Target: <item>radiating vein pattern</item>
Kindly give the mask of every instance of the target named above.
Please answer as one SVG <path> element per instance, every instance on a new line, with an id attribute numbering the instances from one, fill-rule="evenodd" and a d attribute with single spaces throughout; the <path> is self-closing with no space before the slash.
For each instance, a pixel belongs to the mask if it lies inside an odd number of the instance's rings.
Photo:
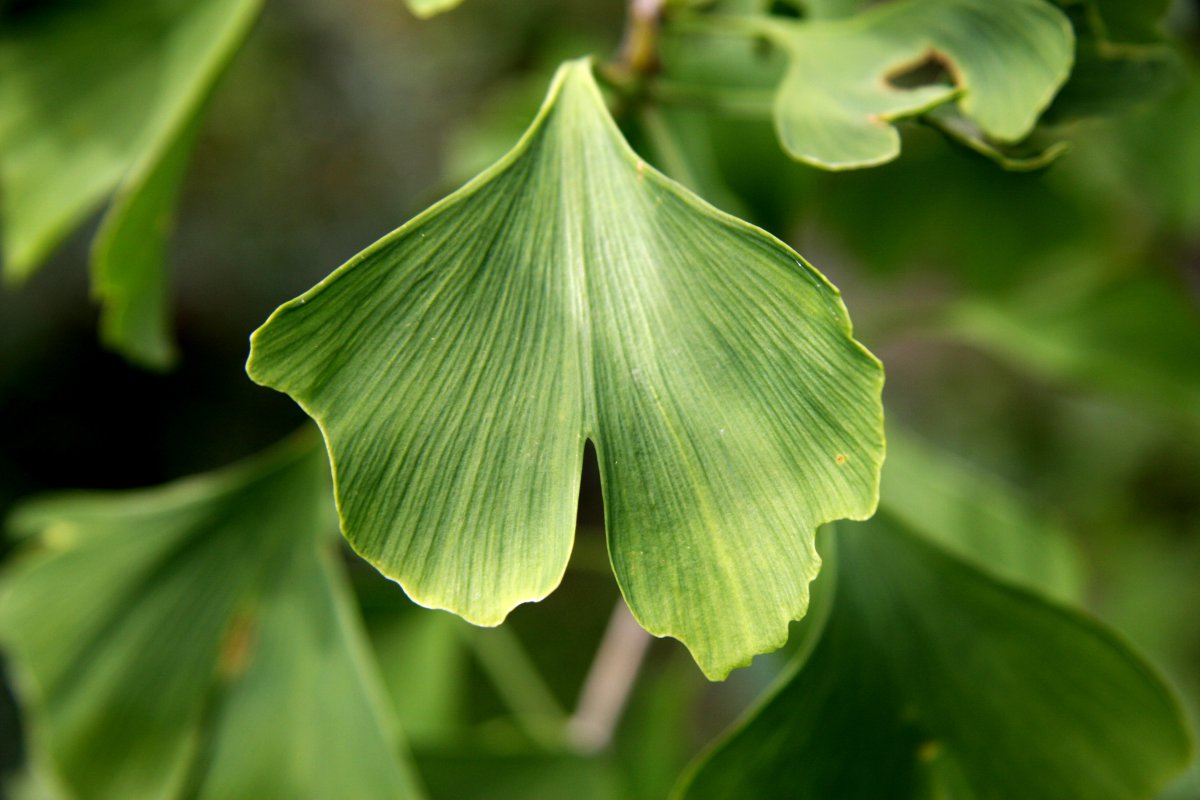
<path id="1" fill-rule="evenodd" d="M 222 471 L 147 490 L 66 495 L 28 502 L 14 514 L 14 528 L 32 538 L 0 586 L 0 644 L 5 647 L 29 717 L 30 761 L 73 797 L 120 800 L 149 797 L 246 798 L 412 798 L 422 796 L 404 759 L 393 716 L 378 697 L 378 678 L 365 654 L 365 634 L 354 614 L 351 590 L 329 545 L 328 468 L 315 437 L 296 438 L 258 457 Z"/>
<path id="2" fill-rule="evenodd" d="M 648 631 L 684 640 L 708 675 L 718 676 L 785 641 L 787 622 L 805 613 L 808 584 L 819 567 L 812 530 L 827 519 L 868 516 L 874 508 L 882 450 L 881 367 L 854 339 L 837 291 L 786 246 L 756 228 L 716 211 L 639 161 L 613 124 L 585 61 L 563 66 L 535 123 L 512 152 L 474 181 L 353 259 L 312 290 L 280 308 L 254 336 L 248 370 L 255 380 L 290 393 L 322 426 L 332 458 L 343 530 L 354 547 L 423 604 L 452 610 L 479 624 L 498 624 L 515 604 L 543 597 L 558 584 L 570 553 L 584 442 L 591 438 L 599 456 L 612 563 L 631 609 Z"/>

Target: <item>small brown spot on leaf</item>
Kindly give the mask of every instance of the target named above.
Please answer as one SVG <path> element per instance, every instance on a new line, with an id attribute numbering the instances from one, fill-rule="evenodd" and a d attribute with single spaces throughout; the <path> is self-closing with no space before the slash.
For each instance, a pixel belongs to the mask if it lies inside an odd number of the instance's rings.
<path id="1" fill-rule="evenodd" d="M 838 454 L 835 458 L 835 462 L 840 465 L 845 463 L 847 460 L 847 456 L 843 454 Z"/>
<path id="2" fill-rule="evenodd" d="M 237 677 L 245 670 L 249 663 L 254 636 L 253 620 L 250 614 L 243 612 L 234 617 L 229 626 L 222 641 L 217 666 L 218 675 L 223 679 L 230 680 Z"/>

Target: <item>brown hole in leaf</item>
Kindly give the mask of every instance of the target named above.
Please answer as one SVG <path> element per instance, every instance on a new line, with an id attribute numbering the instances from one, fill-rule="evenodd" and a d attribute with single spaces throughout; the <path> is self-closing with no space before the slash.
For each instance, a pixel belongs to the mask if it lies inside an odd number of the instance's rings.
<path id="1" fill-rule="evenodd" d="M 959 84 L 958 76 L 953 64 L 947 56 L 933 49 L 929 49 L 915 60 L 897 65 L 884 74 L 884 81 L 890 88 L 900 90 L 909 90 L 926 86 L 954 86 Z"/>

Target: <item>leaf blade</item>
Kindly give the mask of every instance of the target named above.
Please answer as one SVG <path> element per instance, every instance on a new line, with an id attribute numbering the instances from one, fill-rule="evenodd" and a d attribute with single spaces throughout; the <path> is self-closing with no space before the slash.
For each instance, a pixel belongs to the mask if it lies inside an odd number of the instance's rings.
<path id="1" fill-rule="evenodd" d="M 32 733 L 32 758 L 73 792 L 99 798 L 174 796 L 216 778 L 220 785 L 257 785 L 264 797 L 278 796 L 293 779 L 317 786 L 316 778 L 362 788 L 361 796 L 387 797 L 420 795 L 398 754 L 383 708 L 364 697 L 373 680 L 361 657 L 362 634 L 346 610 L 345 586 L 327 564 L 327 466 L 312 438 L 305 436 L 233 468 L 144 491 L 66 495 L 30 502 L 17 512 L 16 527 L 41 532 L 4 580 L 0 597 L 0 633 L 13 660 Z M 272 723 L 278 710 L 232 730 L 220 728 L 223 714 L 241 720 L 256 698 L 278 698 L 305 684 L 295 675 L 320 663 L 322 680 L 338 679 L 345 692 L 326 707 L 316 695 L 287 696 L 285 705 L 314 723 L 278 730 Z M 339 745 L 351 740 L 366 744 L 350 756 Z M 252 756 L 249 761 L 227 758 L 229 749 Z M 299 606 L 314 612 L 296 617 Z"/>
<path id="2" fill-rule="evenodd" d="M 766 796 L 871 798 L 875 797 L 1118 798 L 1149 796 L 1186 763 L 1192 744 L 1179 703 L 1155 672 L 1111 632 L 1081 614 L 1043 600 L 937 550 L 884 516 L 867 525 L 837 528 L 837 593 L 831 617 L 815 650 L 768 701 L 695 769 L 679 795 L 690 798 L 729 796 L 729 792 Z"/>
<path id="3" fill-rule="evenodd" d="M 352 260 L 308 293 L 282 306 L 253 336 L 248 371 L 254 380 L 290 393 L 324 429 L 332 457 L 344 532 L 352 545 L 422 604 L 449 609 L 477 623 L 498 624 L 516 603 L 540 597 L 556 586 L 569 554 L 584 438 L 595 442 L 604 486 L 610 557 L 634 615 L 652 633 L 680 638 L 712 678 L 783 642 L 788 620 L 802 615 L 818 562 L 810 540 L 814 526 L 835 517 L 869 515 L 875 504 L 882 451 L 881 367 L 853 338 L 841 296 L 810 266 L 773 236 L 714 209 L 645 165 L 627 146 L 608 114 L 586 61 L 562 66 L 537 119 L 513 152 L 468 185 Z M 324 335 L 349 318 L 353 330 L 344 338 Z"/>

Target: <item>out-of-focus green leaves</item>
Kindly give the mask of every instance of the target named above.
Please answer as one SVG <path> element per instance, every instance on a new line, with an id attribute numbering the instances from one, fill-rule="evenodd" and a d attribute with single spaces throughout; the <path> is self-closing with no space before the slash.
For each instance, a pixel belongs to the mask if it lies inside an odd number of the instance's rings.
<path id="1" fill-rule="evenodd" d="M 185 174 L 188 158 L 199 121 L 198 117 L 191 122 L 190 130 L 176 137 L 162 159 L 141 165 L 149 172 L 128 176 L 94 240 L 92 255 L 93 295 L 101 301 L 100 333 L 102 341 L 109 347 L 124 354 L 131 360 L 144 365 L 161 367 L 173 363 L 177 355 L 170 329 L 169 292 L 166 264 L 168 239 L 175 198 Z"/>
<path id="2" fill-rule="evenodd" d="M 603 480 L 610 556 L 629 607 L 647 631 L 682 639 L 708 676 L 718 678 L 786 640 L 787 621 L 804 615 L 808 584 L 819 567 L 810 532 L 824 520 L 868 516 L 874 509 L 882 447 L 880 364 L 855 341 L 837 292 L 796 254 L 762 231 L 717 211 L 649 167 L 630 150 L 609 116 L 586 61 L 562 66 L 540 115 L 514 151 L 458 192 L 365 251 L 307 293 L 281 307 L 253 337 L 248 372 L 256 381 L 290 393 L 322 427 L 331 451 L 343 529 L 353 546 L 421 604 L 453 610 L 473 622 L 495 626 L 516 604 L 542 598 L 558 584 L 572 543 L 584 442 L 594 441 Z"/>
<path id="3" fill-rule="evenodd" d="M 0 597 L 0 639 L 11 656 L 28 713 L 35 763 L 79 798 L 176 797 L 414 797 L 420 794 L 405 764 L 394 725 L 333 549 L 327 462 L 312 436 L 294 440 L 240 466 L 155 489 L 125 493 L 68 495 L 27 503 L 13 517 L 16 530 L 33 537 L 5 579 Z"/>
<path id="4" fill-rule="evenodd" d="M 699 764 L 680 794 L 688 798 L 763 797 L 824 798 L 1000 798 L 1016 800 L 1119 800 L 1149 796 L 1186 765 L 1192 745 L 1176 699 L 1148 666 L 1107 630 L 1085 617 L 995 579 L 922 541 L 882 514 L 867 525 L 838 525 L 834 563 L 819 580 L 837 580 L 834 606 L 818 646 L 759 710 Z"/>
<path id="5" fill-rule="evenodd" d="M 1108 37 L 1115 41 L 1136 42 L 1158 41 L 1162 36 L 1161 24 L 1171 5 L 1171 0 L 1057 0 L 1064 5 L 1077 3 L 1085 6 Z"/>
<path id="6" fill-rule="evenodd" d="M 406 0 L 407 5 L 413 14 L 421 18 L 427 18 L 452 10 L 461 4 L 463 0 Z"/>
<path id="7" fill-rule="evenodd" d="M 961 302 L 948 311 L 946 327 L 954 336 L 973 343 L 1045 379 L 1118 394 L 1175 419 L 1193 425 L 1200 421 L 1200 318 L 1182 277 L 1134 272 L 1106 276 L 1087 263 L 1073 266 L 1064 261 L 1057 264 L 1060 272 L 1024 286 L 1004 298 Z"/>
<path id="8" fill-rule="evenodd" d="M 792 0 L 792 4 L 798 6 L 808 15 L 814 18 L 825 19 L 847 17 L 852 16 L 862 10 L 864 6 L 868 4 L 870 0 Z"/>
<path id="9" fill-rule="evenodd" d="M 986 136 L 999 142 L 1016 142 L 1026 137 L 1068 74 L 1072 63 L 1073 35 L 1066 17 L 1042 0 L 1018 0 L 999 6 L 987 0 L 896 0 L 845 19 L 809 21 L 769 20 L 759 23 L 760 31 L 787 53 L 790 65 L 776 97 L 775 118 L 782 145 L 793 157 L 815 166 L 833 169 L 864 167 L 886 162 L 898 156 L 901 140 L 891 121 L 915 115 L 956 98 L 961 114 L 975 123 Z M 914 86 L 898 85 L 901 74 L 927 61 L 948 71 L 953 82 L 920 82 Z"/>
<path id="10" fill-rule="evenodd" d="M 5 18 L 0 29 L 0 186 L 2 190 L 4 271 L 10 282 L 26 279 L 61 240 L 119 186 L 119 196 L 105 220 L 92 256 L 96 294 L 104 306 L 102 324 L 103 341 L 133 360 L 155 368 L 169 365 L 173 351 L 167 324 L 167 292 L 163 258 L 172 209 L 198 116 L 214 83 L 245 36 L 260 7 L 262 0 L 151 0 L 105 0 L 89 3 L 45 3 Z"/>
<path id="11" fill-rule="evenodd" d="M 1078 46 L 1075 67 L 1070 78 L 1046 113 L 1045 118 L 1049 124 L 1058 124 L 1084 118 L 1117 114 L 1139 106 L 1151 105 L 1179 88 L 1182 69 L 1180 57 L 1170 46 L 1163 44 L 1117 44 L 1086 38 Z"/>
<path id="12" fill-rule="evenodd" d="M 1188 71 L 1184 88 L 1155 107 L 1120 121 L 1119 146 L 1098 149 L 1093 158 L 1093 170 L 1099 172 L 1106 162 L 1119 167 L 1123 181 L 1108 190 L 1122 192 L 1133 205 L 1132 211 L 1153 215 L 1158 224 L 1168 227 L 1174 235 L 1186 239 L 1200 237 L 1200 147 L 1195 146 L 1195 131 L 1200 129 L 1200 65 L 1193 64 Z"/>
<path id="13" fill-rule="evenodd" d="M 563 800 L 625 800 L 630 796 L 623 788 L 619 773 L 604 759 L 589 758 L 567 753 L 526 752 L 522 753 L 503 752 L 493 753 L 475 750 L 465 752 L 443 751 L 417 752 L 418 764 L 428 783 L 430 796 L 435 800 Z"/>
<path id="14" fill-rule="evenodd" d="M 468 651 L 463 628 L 468 627 L 463 621 L 448 614 L 408 613 L 392 613 L 370 625 L 370 635 L 385 683 L 409 741 L 414 745 L 439 744 L 452 739 L 463 727 L 465 697 L 463 689 L 466 680 Z"/>
<path id="15" fill-rule="evenodd" d="M 1076 59 L 1070 78 L 1045 114 L 1046 121 L 1055 124 L 1091 117 L 1116 114 L 1160 100 L 1178 87 L 1183 76 L 1183 64 L 1177 52 L 1166 40 L 1159 26 L 1169 4 L 1156 0 L 1132 3 L 1125 0 L 1059 0 L 1059 4 L 1071 19 L 1076 35 Z"/>
<path id="16" fill-rule="evenodd" d="M 881 508 L 891 517 L 977 567 L 1063 600 L 1078 600 L 1083 584 L 1078 562 L 1065 530 L 1015 498 L 1012 490 L 995 477 L 961 459 L 931 448 L 893 423 L 888 430 L 888 458 L 884 470 L 881 491 Z"/>

